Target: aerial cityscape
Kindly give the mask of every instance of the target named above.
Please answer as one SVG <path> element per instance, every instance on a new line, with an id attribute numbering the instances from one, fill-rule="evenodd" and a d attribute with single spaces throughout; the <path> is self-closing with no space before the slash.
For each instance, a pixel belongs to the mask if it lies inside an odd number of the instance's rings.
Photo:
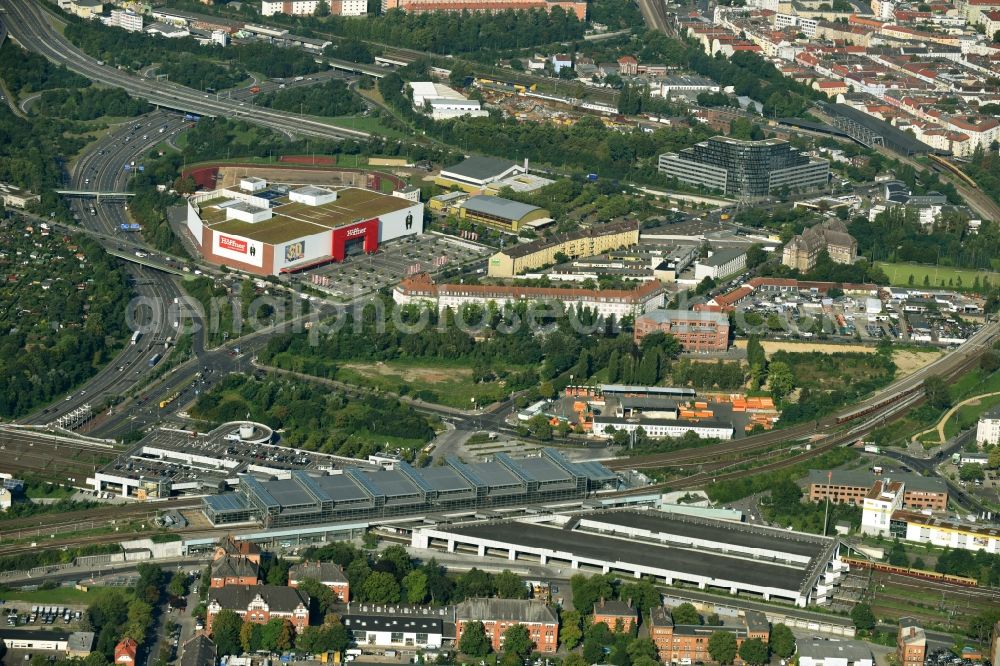
<path id="1" fill-rule="evenodd" d="M 0 614 L 0 662 L 9 666 L 277 666 L 432 664 L 476 666 L 997 666 L 1000 662 L 1000 0 L 0 0 Z"/>

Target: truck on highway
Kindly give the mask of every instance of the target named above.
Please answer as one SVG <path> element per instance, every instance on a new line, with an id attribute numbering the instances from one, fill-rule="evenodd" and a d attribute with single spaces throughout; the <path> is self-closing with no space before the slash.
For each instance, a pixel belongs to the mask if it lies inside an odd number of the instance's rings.
<path id="1" fill-rule="evenodd" d="M 162 356 L 158 353 L 149 359 L 148 364 L 149 367 L 153 367 L 158 363 Z"/>
<path id="2" fill-rule="evenodd" d="M 868 453 L 879 454 L 880 452 L 880 447 L 872 444 L 865 444 L 863 448 L 864 452 Z"/>
<path id="3" fill-rule="evenodd" d="M 139 331 L 135 331 L 132 336 L 131 339 L 131 343 L 132 345 L 136 345 L 143 334 Z"/>

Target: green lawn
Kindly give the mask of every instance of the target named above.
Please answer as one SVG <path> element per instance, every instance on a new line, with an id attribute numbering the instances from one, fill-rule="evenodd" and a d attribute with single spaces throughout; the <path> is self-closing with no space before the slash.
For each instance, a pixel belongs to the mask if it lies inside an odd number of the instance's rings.
<path id="1" fill-rule="evenodd" d="M 951 438 L 958 434 L 961 430 L 971 427 L 976 424 L 980 416 L 986 411 L 996 405 L 1000 404 L 1000 395 L 987 397 L 982 399 L 979 404 L 971 404 L 960 407 L 944 425 L 944 430 L 946 438 Z"/>
<path id="2" fill-rule="evenodd" d="M 331 118 L 314 117 L 315 120 L 350 129 L 367 132 L 379 135 L 389 139 L 403 139 L 407 138 L 407 134 L 396 129 L 391 128 L 383 124 L 376 118 L 369 116 L 351 115 Z"/>
<path id="3" fill-rule="evenodd" d="M 906 263 L 876 262 L 876 265 L 884 271 L 894 286 L 908 286 L 911 274 L 914 278 L 913 285 L 918 286 L 923 286 L 925 277 L 929 278 L 930 287 L 938 287 L 944 286 L 955 288 L 972 288 L 978 276 L 981 284 L 984 277 L 988 277 L 990 282 L 994 284 L 1000 284 L 1000 273 L 989 271 Z M 957 282 L 961 278 L 961 285 Z"/>
<path id="4" fill-rule="evenodd" d="M 14 600 L 28 603 L 51 604 L 89 604 L 106 588 L 98 587 L 91 587 L 85 591 L 70 587 L 59 587 L 54 589 L 46 590 L 23 591 L 17 590 L 0 590 L 0 599 L 6 602 Z"/>

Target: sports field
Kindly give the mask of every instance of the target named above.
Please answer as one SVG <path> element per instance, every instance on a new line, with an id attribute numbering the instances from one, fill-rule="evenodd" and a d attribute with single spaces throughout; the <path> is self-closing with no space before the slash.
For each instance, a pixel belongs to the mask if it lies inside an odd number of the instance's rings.
<path id="1" fill-rule="evenodd" d="M 885 272 L 893 286 L 906 286 L 910 284 L 909 277 L 913 275 L 913 286 L 924 286 L 925 276 L 929 278 L 929 287 L 972 288 L 978 276 L 981 285 L 984 278 L 988 277 L 991 284 L 1000 284 L 1000 273 L 990 271 L 905 263 L 876 262 L 877 266 Z"/>

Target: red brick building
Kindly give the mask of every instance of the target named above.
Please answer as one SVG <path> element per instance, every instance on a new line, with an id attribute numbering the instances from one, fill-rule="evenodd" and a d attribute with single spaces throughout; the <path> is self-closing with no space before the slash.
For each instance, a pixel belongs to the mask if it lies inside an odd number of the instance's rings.
<path id="1" fill-rule="evenodd" d="M 633 625 L 637 624 L 637 611 L 632 605 L 631 600 L 624 601 L 616 600 L 607 600 L 602 598 L 599 602 L 595 603 L 593 611 L 593 623 L 603 622 L 613 631 L 630 631 Z"/>
<path id="2" fill-rule="evenodd" d="M 808 494 L 810 502 L 829 501 L 833 503 L 843 503 L 861 506 L 866 496 L 879 477 L 872 472 L 860 470 L 810 470 Z M 933 511 L 947 511 L 949 496 L 948 486 L 940 479 L 935 477 L 925 477 L 908 473 L 892 473 L 892 480 L 903 482 L 903 508 L 915 510 L 929 509 Z"/>
<path id="3" fill-rule="evenodd" d="M 494 651 L 502 651 L 504 633 L 509 628 L 519 624 L 526 627 L 535 645 L 535 649 L 542 653 L 555 653 L 558 646 L 558 619 L 554 611 L 542 601 L 490 598 L 466 599 L 457 606 L 455 618 L 456 624 L 456 645 L 461 639 L 462 633 L 469 623 L 478 621 L 483 623 L 486 635 L 490 640 Z"/>
<path id="4" fill-rule="evenodd" d="M 635 317 L 634 337 L 637 344 L 645 336 L 655 332 L 661 332 L 676 337 L 685 351 L 724 351 L 728 349 L 730 326 L 728 316 L 719 312 L 703 311 L 665 310 L 656 309 Z"/>
<path id="5" fill-rule="evenodd" d="M 343 570 L 338 564 L 331 562 L 307 562 L 296 563 L 289 569 L 288 587 L 298 588 L 300 581 L 307 579 L 314 579 L 334 592 L 340 601 L 345 602 L 349 601 L 349 582 Z"/>
<path id="6" fill-rule="evenodd" d="M 213 561 L 211 565 L 211 571 L 210 588 L 220 588 L 229 585 L 255 586 L 259 584 L 259 566 L 255 561 L 236 556 L 226 555 Z"/>
<path id="7" fill-rule="evenodd" d="M 261 561 L 261 552 L 259 548 L 254 542 L 238 540 L 232 535 L 228 535 L 221 538 L 213 556 L 213 560 L 218 560 L 225 556 L 235 557 L 247 560 L 259 565 Z"/>
<path id="8" fill-rule="evenodd" d="M 734 633 L 738 647 L 749 638 L 757 638 L 765 642 L 769 640 L 770 626 L 764 614 L 754 611 L 747 611 L 743 627 L 727 626 L 675 625 L 669 611 L 662 606 L 651 610 L 649 628 L 650 636 L 657 648 L 659 659 L 665 663 L 708 663 L 713 661 L 708 651 L 708 643 L 713 633 L 720 631 Z M 734 666 L 739 666 L 743 663 L 737 654 L 734 662 Z"/>
<path id="9" fill-rule="evenodd" d="M 397 8 L 414 13 L 420 13 L 432 11 L 453 12 L 485 12 L 496 13 L 508 10 L 523 11 L 534 9 L 544 9 L 549 12 L 555 7 L 559 7 L 569 14 L 573 14 L 581 21 L 586 20 L 587 3 L 583 1 L 571 0 L 382 0 L 382 12 Z"/>
<path id="10" fill-rule="evenodd" d="M 927 643 L 924 630 L 911 618 L 900 618 L 897 639 L 897 646 L 896 663 L 900 666 L 923 666 L 925 660 Z"/>
<path id="11" fill-rule="evenodd" d="M 211 633 L 214 618 L 223 610 L 232 610 L 247 622 L 266 624 L 271 618 L 280 618 L 289 620 L 297 632 L 303 631 L 309 624 L 309 597 L 301 591 L 290 587 L 269 585 L 243 586 L 230 585 L 220 588 L 211 588 L 208 595 L 206 631 Z"/>

